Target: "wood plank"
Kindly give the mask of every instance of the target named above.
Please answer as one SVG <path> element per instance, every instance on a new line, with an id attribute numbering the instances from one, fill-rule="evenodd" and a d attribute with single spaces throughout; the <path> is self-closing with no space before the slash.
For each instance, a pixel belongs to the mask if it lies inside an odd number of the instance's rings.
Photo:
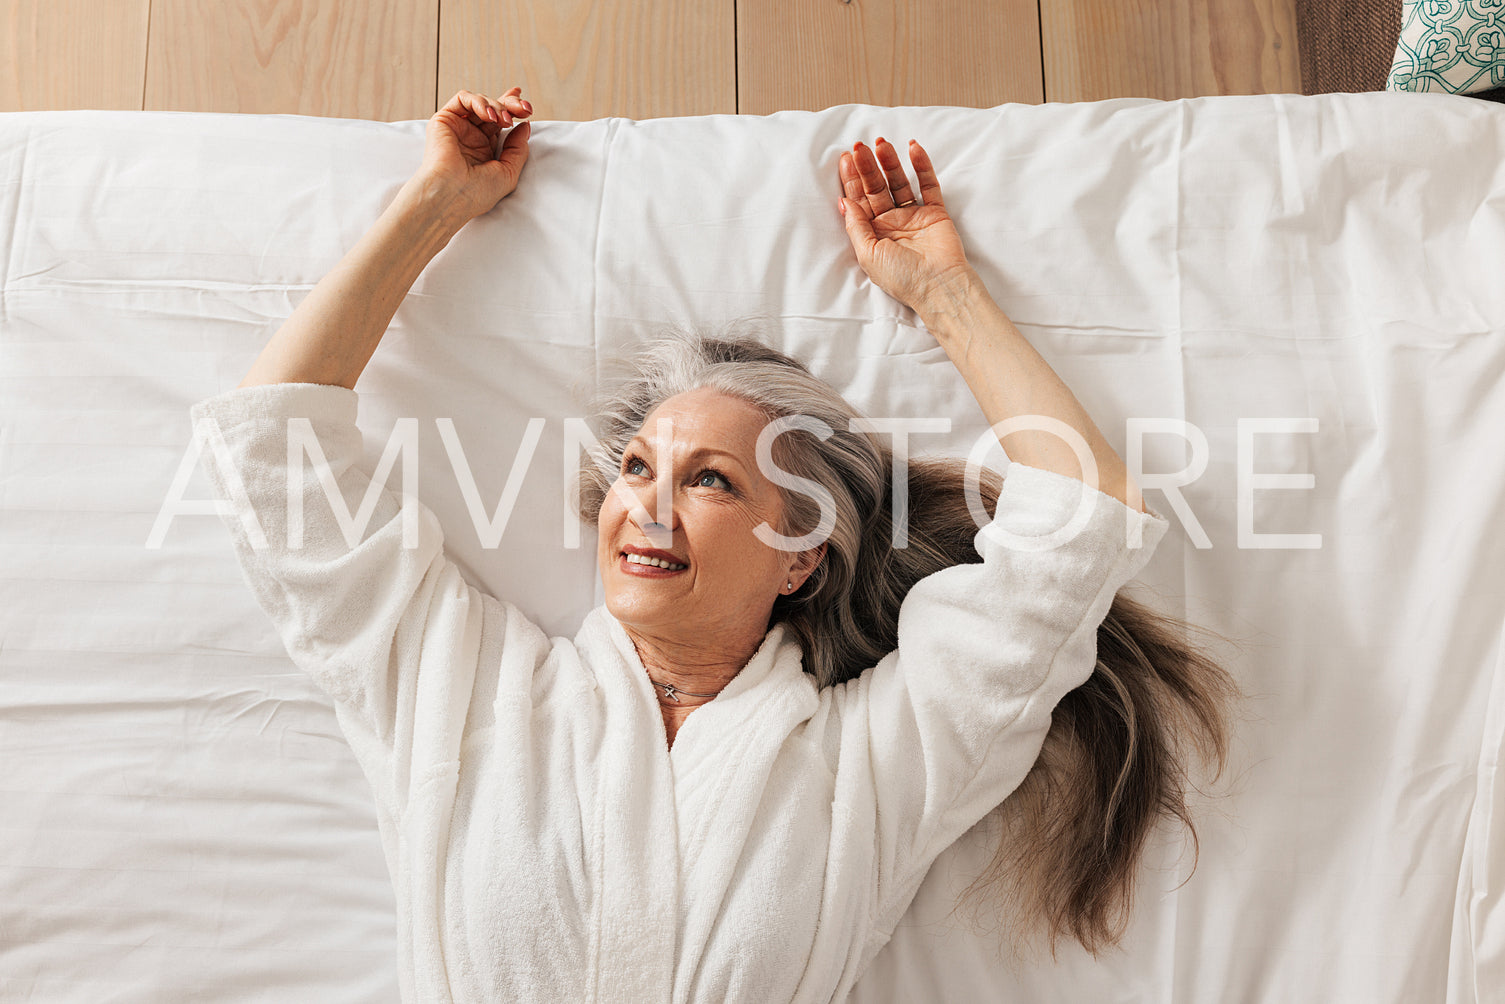
<path id="1" fill-rule="evenodd" d="M 736 107 L 734 0 L 444 0 L 441 9 L 438 100 L 445 101 L 461 88 L 494 96 L 519 84 L 534 107 L 536 118 L 581 121 L 610 116 L 644 118 L 735 113 Z"/>
<path id="2" fill-rule="evenodd" d="M 0 16 L 0 67 L 11 67 L 0 72 L 0 111 L 65 110 L 77 109 L 142 110 L 150 0 L 123 0 L 102 4 L 95 0 L 9 0 Z"/>
<path id="3" fill-rule="evenodd" d="M 1216 94 L 1301 93 L 1300 66 L 1296 42 L 1295 0 L 1039 0 L 1047 101 L 1089 101 L 1117 97 L 1148 97 L 1168 100 Z"/>
<path id="4" fill-rule="evenodd" d="M 818 110 L 839 104 L 994 106 L 1006 102 L 1040 103 L 1043 95 L 1037 0 L 768 0 L 759 4 L 743 0 L 737 9 L 739 112 L 760 115 L 787 109 Z"/>
<path id="5" fill-rule="evenodd" d="M 360 3 L 342 3 L 338 0 L 212 0 L 153 0 L 147 65 L 145 109 L 164 110 L 311 115 L 389 121 L 428 118 L 434 111 L 439 0 L 364 0 Z"/>

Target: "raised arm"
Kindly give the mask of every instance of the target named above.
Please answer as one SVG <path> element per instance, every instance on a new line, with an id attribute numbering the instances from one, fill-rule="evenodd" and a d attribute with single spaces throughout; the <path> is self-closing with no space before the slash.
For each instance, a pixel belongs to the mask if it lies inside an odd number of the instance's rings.
<path id="1" fill-rule="evenodd" d="M 912 140 L 909 150 L 920 186 L 916 196 L 895 149 L 880 138 L 875 153 L 861 142 L 840 158 L 839 171 L 844 194 L 840 204 L 849 238 L 862 268 L 887 293 L 914 309 L 960 371 L 991 426 L 1019 416 L 1041 416 L 1065 423 L 1086 441 L 1095 462 L 1098 490 L 1143 513 L 1142 497 L 1123 463 L 1067 386 L 1022 335 L 992 298 L 968 261 L 943 200 L 933 164 L 921 146 Z M 1082 480 L 1084 470 L 1070 444 L 1053 432 L 1032 429 L 1010 432 L 1001 441 L 1011 461 Z"/>
<path id="2" fill-rule="evenodd" d="M 264 348 L 239 387 L 279 383 L 311 383 L 354 388 L 407 292 L 431 260 L 470 219 L 489 210 L 515 188 L 527 156 L 529 127 L 526 121 L 499 140 L 502 128 L 533 113 L 515 87 L 497 101 L 463 90 L 428 121 L 424 162 L 365 236 L 314 288 Z"/>
<path id="3" fill-rule="evenodd" d="M 496 129 L 486 132 L 461 115 L 485 116 L 494 103 L 463 91 L 430 122 L 424 163 L 362 241 L 320 282 L 271 340 L 241 384 L 191 407 L 195 431 L 208 444 L 206 469 L 219 497 L 231 504 L 224 517 L 246 582 L 276 627 L 292 659 L 333 698 L 342 728 L 386 810 L 399 813 L 407 801 L 410 780 L 421 785 L 429 766 L 454 758 L 444 714 L 465 707 L 487 602 L 446 558 L 438 518 L 415 497 L 385 487 L 385 466 L 375 479 L 361 467 L 364 445 L 357 418 L 356 383 L 408 288 L 431 258 L 469 220 L 512 190 L 525 153 L 526 124 L 509 135 L 496 159 Z M 520 113 L 532 113 L 514 94 L 508 100 Z"/>

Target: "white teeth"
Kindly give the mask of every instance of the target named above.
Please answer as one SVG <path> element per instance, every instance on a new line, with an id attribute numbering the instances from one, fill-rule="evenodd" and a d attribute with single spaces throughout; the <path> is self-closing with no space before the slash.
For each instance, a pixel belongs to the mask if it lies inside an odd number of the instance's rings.
<path id="1" fill-rule="evenodd" d="M 657 558 L 630 553 L 626 553 L 627 562 L 666 568 L 670 570 L 683 570 L 688 565 L 670 563 Z"/>

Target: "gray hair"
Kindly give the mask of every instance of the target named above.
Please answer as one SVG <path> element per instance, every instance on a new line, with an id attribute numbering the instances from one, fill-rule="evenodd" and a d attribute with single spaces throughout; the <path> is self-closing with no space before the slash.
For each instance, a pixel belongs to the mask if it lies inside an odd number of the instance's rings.
<path id="1" fill-rule="evenodd" d="M 1038 760 L 1015 791 L 992 812 L 1002 836 L 987 870 L 964 895 L 993 905 L 1022 945 L 1041 920 L 1053 958 L 1057 940 L 1070 935 L 1093 954 L 1120 941 L 1133 905 L 1135 880 L 1148 837 L 1162 821 L 1181 821 L 1196 835 L 1186 800 L 1194 755 L 1221 773 L 1227 761 L 1233 707 L 1244 696 L 1233 677 L 1190 638 L 1212 635 L 1119 593 L 1097 631 L 1098 659 L 1092 676 L 1058 702 Z M 821 688 L 853 679 L 897 648 L 900 604 L 916 581 L 949 566 L 980 561 L 966 489 L 966 462 L 959 458 L 911 459 L 908 472 L 907 547 L 891 545 L 891 449 L 868 433 L 849 431 L 858 411 L 799 362 L 748 337 L 725 338 L 677 328 L 646 343 L 620 388 L 602 404 L 598 466 L 584 465 L 578 489 L 582 518 L 594 522 L 620 467 L 624 448 L 656 405 L 681 392 L 710 386 L 750 402 L 772 420 L 797 414 L 819 418 L 834 431 L 827 440 L 797 430 L 777 437 L 774 460 L 783 470 L 816 481 L 836 500 L 836 524 L 817 570 L 795 595 L 776 599 L 769 624 L 784 622 L 803 646 L 804 668 Z M 784 491 L 785 533 L 819 524 L 819 504 L 806 495 Z M 984 467 L 979 485 L 989 517 L 994 512 L 1003 478 Z"/>
<path id="2" fill-rule="evenodd" d="M 892 448 L 872 433 L 852 430 L 852 420 L 863 417 L 839 392 L 798 361 L 735 329 L 735 322 L 716 334 L 704 329 L 669 326 L 643 343 L 623 376 L 596 405 L 598 445 L 589 464 L 582 465 L 577 498 L 581 519 L 594 523 L 621 466 L 624 449 L 659 403 L 686 391 L 709 387 L 748 402 L 771 421 L 796 415 L 817 419 L 833 431 L 825 440 L 798 428 L 781 434 L 773 441 L 773 460 L 781 470 L 824 487 L 834 505 L 835 522 L 825 540 L 826 552 L 798 591 L 775 598 L 769 626 L 784 622 L 803 646 L 805 667 L 820 688 L 852 679 L 896 647 L 898 610 L 904 595 L 918 578 L 960 561 L 979 560 L 971 544 L 976 528 L 962 496 L 963 464 L 959 461 L 914 461 L 911 466 L 911 518 L 907 548 L 896 550 L 891 543 Z M 821 501 L 807 494 L 778 487 L 785 514 L 778 532 L 791 537 L 815 531 L 821 520 Z M 944 518 L 927 520 L 920 510 L 929 492 L 914 482 L 943 479 L 961 508 L 946 506 Z"/>

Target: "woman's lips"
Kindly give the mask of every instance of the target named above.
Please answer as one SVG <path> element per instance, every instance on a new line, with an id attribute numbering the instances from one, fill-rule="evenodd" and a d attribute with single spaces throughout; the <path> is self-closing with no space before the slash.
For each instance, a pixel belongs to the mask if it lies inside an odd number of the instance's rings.
<path id="1" fill-rule="evenodd" d="M 687 572 L 688 568 L 677 569 L 673 570 L 651 565 L 647 565 L 628 561 L 626 554 L 619 554 L 618 563 L 619 569 L 626 574 L 652 578 L 662 578 L 675 576 Z"/>

